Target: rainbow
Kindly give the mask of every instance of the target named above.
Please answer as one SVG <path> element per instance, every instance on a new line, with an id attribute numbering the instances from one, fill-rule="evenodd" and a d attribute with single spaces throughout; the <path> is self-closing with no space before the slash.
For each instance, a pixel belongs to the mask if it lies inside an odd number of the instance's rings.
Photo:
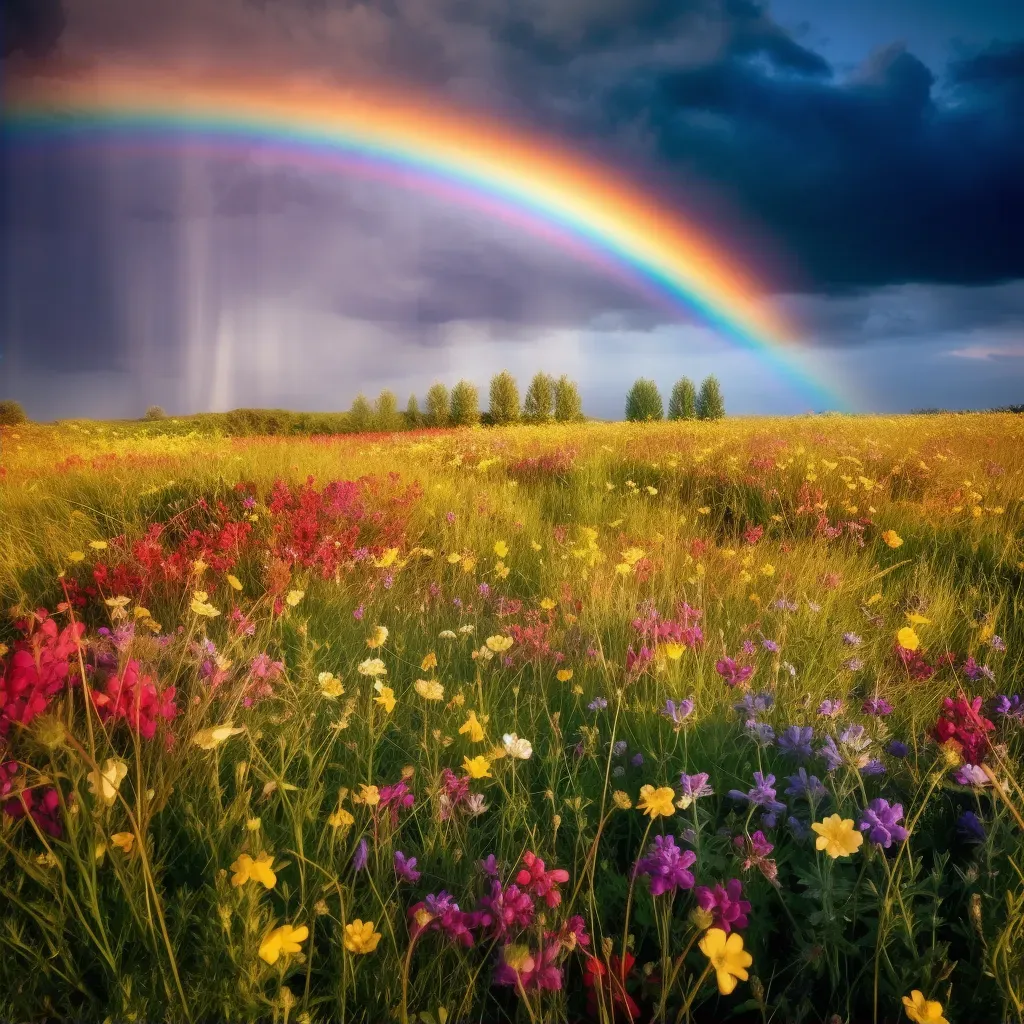
<path id="1" fill-rule="evenodd" d="M 181 81 L 133 70 L 69 79 L 32 78 L 15 84 L 7 96 L 7 119 L 16 141 L 49 138 L 117 138 L 141 145 L 179 137 L 214 146 L 265 144 L 286 161 L 332 162 L 351 172 L 369 164 L 404 184 L 431 189 L 455 200 L 475 205 L 570 246 L 580 257 L 615 267 L 678 307 L 693 310 L 742 348 L 754 351 L 819 408 L 844 407 L 836 392 L 807 370 L 793 347 L 793 333 L 768 307 L 756 285 L 733 258 L 720 251 L 676 213 L 619 178 L 554 143 L 521 133 L 502 123 L 375 90 L 370 92 L 294 83 L 250 85 L 232 81 Z"/>

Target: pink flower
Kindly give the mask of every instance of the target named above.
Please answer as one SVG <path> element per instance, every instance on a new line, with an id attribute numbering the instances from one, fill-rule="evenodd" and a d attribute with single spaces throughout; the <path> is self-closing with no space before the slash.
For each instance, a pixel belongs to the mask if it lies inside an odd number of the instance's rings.
<path id="1" fill-rule="evenodd" d="M 534 895 L 543 898 L 548 907 L 555 908 L 561 901 L 561 894 L 557 886 L 569 881 L 569 873 L 563 869 L 546 870 L 544 861 L 528 850 L 523 857 L 524 868 L 520 870 L 516 877 L 516 882 L 519 886 L 528 888 Z"/>

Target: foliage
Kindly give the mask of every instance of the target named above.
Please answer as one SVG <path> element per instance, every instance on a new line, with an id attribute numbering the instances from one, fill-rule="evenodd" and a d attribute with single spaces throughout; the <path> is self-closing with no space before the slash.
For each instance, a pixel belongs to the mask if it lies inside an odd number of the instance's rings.
<path id="1" fill-rule="evenodd" d="M 0 426 L 15 426 L 27 422 L 28 419 L 23 407 L 19 402 L 11 399 L 0 400 Z"/>
<path id="2" fill-rule="evenodd" d="M 633 422 L 645 422 L 662 420 L 664 416 L 664 409 L 661 396 L 656 383 L 650 379 L 641 378 L 634 383 L 626 398 L 626 420 Z"/>
<path id="3" fill-rule="evenodd" d="M 697 400 L 696 391 L 693 383 L 689 378 L 683 377 L 676 382 L 672 390 L 668 410 L 668 420 L 691 420 L 697 418 Z"/>
<path id="4" fill-rule="evenodd" d="M 523 413 L 523 418 L 528 422 L 540 425 L 549 423 L 554 416 L 554 398 L 555 382 L 549 375 L 543 372 L 538 372 L 532 379 L 525 395 Z"/>
<path id="5" fill-rule="evenodd" d="M 160 420 L 165 419 L 167 415 L 164 409 L 158 405 L 151 405 L 146 410 L 145 419 L 150 420 Z"/>
<path id="6" fill-rule="evenodd" d="M 382 432 L 392 432 L 401 428 L 404 424 L 398 411 L 398 404 L 397 395 L 386 389 L 381 391 L 375 403 L 372 422 L 374 430 Z"/>
<path id="7" fill-rule="evenodd" d="M 573 423 L 579 421 L 583 418 L 582 409 L 582 402 L 577 385 L 565 375 L 561 375 L 554 384 L 554 419 L 560 423 Z"/>
<path id="8" fill-rule="evenodd" d="M 502 371 L 493 377 L 490 384 L 489 405 L 489 415 L 492 425 L 504 425 L 518 421 L 520 416 L 520 401 L 518 389 L 515 379 L 508 371 Z"/>
<path id="9" fill-rule="evenodd" d="M 361 393 L 355 397 L 349 412 L 349 421 L 354 431 L 363 432 L 370 430 L 374 423 L 374 411 L 366 397 Z"/>
<path id="10" fill-rule="evenodd" d="M 410 429 L 415 429 L 421 426 L 423 422 L 423 418 L 420 412 L 418 401 L 415 394 L 411 394 L 408 401 L 405 413 L 405 425 Z"/>
<path id="11" fill-rule="evenodd" d="M 724 400 L 721 393 L 719 382 L 715 376 L 710 375 L 703 380 L 697 399 L 696 408 L 698 418 L 704 420 L 718 420 L 725 416 Z"/>
<path id="12" fill-rule="evenodd" d="M 435 382 L 429 389 L 426 396 L 426 422 L 428 426 L 437 428 L 449 426 L 451 419 L 449 395 L 447 387 L 442 382 Z"/>
<path id="13" fill-rule="evenodd" d="M 452 390 L 450 412 L 452 426 L 474 426 L 480 421 L 479 396 L 476 386 L 470 382 L 463 379 L 458 382 Z"/>
<path id="14" fill-rule="evenodd" d="M 1024 1012 L 1024 709 L 1015 691 L 1024 671 L 1024 421 L 1017 415 L 950 415 L 576 425 L 353 437 L 274 436 L 235 438 L 169 433 L 181 423 L 73 423 L 5 428 L 0 494 L 0 588 L 9 611 L 0 628 L 0 1019 L 419 1021 L 900 1021 L 907 1005 L 924 1020 L 1021 1022 Z"/>

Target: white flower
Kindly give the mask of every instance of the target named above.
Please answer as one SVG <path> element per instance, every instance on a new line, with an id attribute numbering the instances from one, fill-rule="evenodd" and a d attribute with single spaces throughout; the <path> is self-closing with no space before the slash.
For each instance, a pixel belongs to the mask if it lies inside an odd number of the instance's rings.
<path id="1" fill-rule="evenodd" d="M 471 793 L 466 800 L 466 810 L 472 816 L 479 816 L 486 812 L 488 806 L 485 801 L 484 795 L 479 793 Z"/>
<path id="2" fill-rule="evenodd" d="M 372 658 L 363 661 L 358 666 L 357 671 L 361 674 L 372 677 L 383 676 L 387 672 L 386 667 L 380 658 Z"/>
<path id="3" fill-rule="evenodd" d="M 232 736 L 244 733 L 244 728 L 236 728 L 229 722 L 223 725 L 206 728 L 198 731 L 193 737 L 192 742 L 204 750 L 212 750 Z"/>
<path id="4" fill-rule="evenodd" d="M 506 752 L 509 756 L 517 759 L 526 760 L 532 756 L 533 751 L 532 744 L 528 740 L 520 738 L 516 733 L 504 734 L 503 738 L 503 742 Z"/>
<path id="5" fill-rule="evenodd" d="M 474 632 L 474 626 L 471 624 L 467 624 L 459 627 L 459 633 L 465 635 L 470 634 Z"/>
<path id="6" fill-rule="evenodd" d="M 457 638 L 456 633 L 450 629 L 446 629 L 440 632 L 439 637 L 445 639 L 449 640 L 453 640 Z"/>
<path id="7" fill-rule="evenodd" d="M 91 773 L 88 782 L 91 792 L 108 806 L 114 803 L 121 783 L 127 775 L 127 766 L 123 761 L 107 758 L 102 771 Z"/>

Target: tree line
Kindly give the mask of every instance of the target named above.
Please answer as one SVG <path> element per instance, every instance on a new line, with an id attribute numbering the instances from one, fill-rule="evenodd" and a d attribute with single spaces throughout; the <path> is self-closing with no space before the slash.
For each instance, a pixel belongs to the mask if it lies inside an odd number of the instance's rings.
<path id="1" fill-rule="evenodd" d="M 679 379 L 673 386 L 669 401 L 667 419 L 672 420 L 716 420 L 725 417 L 725 407 L 720 385 L 716 377 L 711 375 L 704 379 L 698 392 L 691 380 L 685 377 Z M 633 422 L 658 421 L 666 418 L 662 397 L 655 381 L 645 378 L 636 380 L 627 396 L 626 405 L 626 419 Z"/>

